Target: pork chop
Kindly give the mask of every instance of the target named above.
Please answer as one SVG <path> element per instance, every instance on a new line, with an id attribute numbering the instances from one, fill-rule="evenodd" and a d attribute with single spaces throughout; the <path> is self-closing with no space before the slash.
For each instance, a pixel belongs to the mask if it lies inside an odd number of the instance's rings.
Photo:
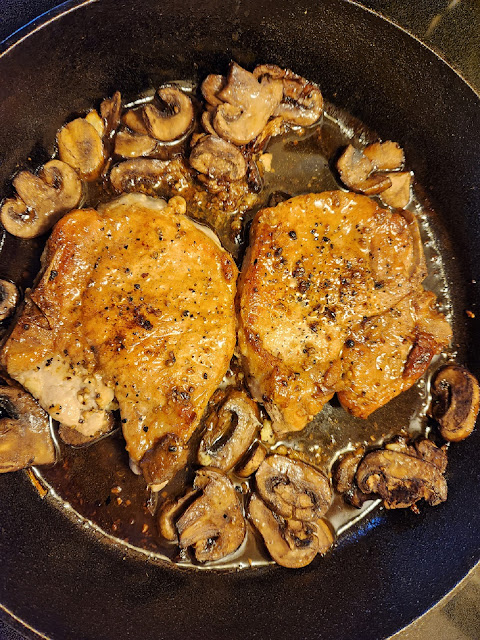
<path id="1" fill-rule="evenodd" d="M 208 401 L 226 372 L 235 346 L 235 326 L 234 303 L 237 270 L 231 258 L 208 229 L 201 228 L 185 216 L 185 201 L 178 197 L 166 202 L 131 193 L 96 211 L 92 209 L 75 211 L 64 217 L 55 227 L 45 249 L 41 279 L 26 300 L 25 307 L 3 350 L 2 363 L 12 377 L 23 385 L 60 424 L 62 437 L 69 442 L 80 443 L 97 437 L 112 427 L 112 410 L 119 407 L 127 449 L 134 466 L 140 466 L 149 484 L 161 486 L 185 463 L 188 440 L 198 424 Z"/>
<path id="2" fill-rule="evenodd" d="M 395 396 L 411 387 L 426 370 L 433 356 L 441 351 L 448 345 L 451 338 L 451 328 L 444 316 L 435 309 L 436 298 L 433 293 L 418 289 L 381 315 L 366 319 L 353 329 L 346 342 L 341 356 L 343 376 L 343 390 L 339 391 L 338 397 L 343 407 L 357 417 L 367 418 L 371 413 L 391 400 Z"/>
<path id="3" fill-rule="evenodd" d="M 255 398 L 265 404 L 277 433 L 301 430 L 336 392 L 342 390 L 355 375 L 344 376 L 342 354 L 351 331 L 367 318 L 380 316 L 406 298 L 416 295 L 427 272 L 417 225 L 413 217 L 381 209 L 373 200 L 361 195 L 334 191 L 295 197 L 274 207 L 259 211 L 252 224 L 250 245 L 245 258 L 239 282 L 238 309 L 239 346 L 247 369 L 250 388 Z M 391 387 L 393 381 L 385 378 L 381 383 Z M 391 389 L 390 397 L 405 388 L 405 384 L 395 392 Z"/>

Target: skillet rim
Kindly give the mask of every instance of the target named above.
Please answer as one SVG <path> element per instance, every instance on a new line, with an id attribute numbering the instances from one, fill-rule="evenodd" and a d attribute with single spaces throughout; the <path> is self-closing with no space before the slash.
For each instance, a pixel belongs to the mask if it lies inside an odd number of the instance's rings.
<path id="1" fill-rule="evenodd" d="M 23 27 L 13 33 L 0 43 L 0 59 L 15 47 L 39 30 L 44 28 L 69 13 L 91 4 L 96 4 L 98 0 L 69 0 L 53 8 L 42 14 Z M 461 80 L 472 92 L 477 100 L 480 100 L 480 94 L 463 75 L 460 71 L 435 50 L 424 43 L 417 37 L 391 19 L 380 14 L 376 11 L 364 6 L 353 0 L 343 0 L 343 4 L 349 4 L 355 7 L 373 15 L 377 18 L 388 23 L 414 40 L 425 49 L 432 54 Z M 48 638 L 35 630 L 22 620 L 11 613 L 5 620 L 11 625 L 11 616 L 21 624 L 23 633 L 25 627 L 35 633 L 35 638 Z M 454 588 L 457 589 L 473 569 L 473 566 Z M 449 591 L 443 598 L 449 597 L 453 591 Z M 0 611 L 7 611 L 1 603 Z M 438 606 L 438 601 L 431 608 Z"/>

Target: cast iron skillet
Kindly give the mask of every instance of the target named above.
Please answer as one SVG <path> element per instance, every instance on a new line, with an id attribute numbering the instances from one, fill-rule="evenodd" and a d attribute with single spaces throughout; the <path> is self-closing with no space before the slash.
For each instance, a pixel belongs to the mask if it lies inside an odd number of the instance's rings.
<path id="1" fill-rule="evenodd" d="M 72 111 L 82 111 L 119 88 L 127 99 L 162 81 L 224 71 L 231 58 L 251 68 L 256 62 L 276 62 L 320 83 L 327 98 L 377 130 L 381 137 L 400 141 L 418 178 L 429 194 L 449 233 L 438 232 L 450 257 L 446 274 L 455 291 L 454 307 L 475 309 L 479 295 L 471 280 L 479 281 L 480 199 L 477 170 L 480 165 L 480 99 L 466 83 L 437 56 L 399 28 L 351 2 L 336 0 L 246 0 L 176 0 L 101 0 L 97 2 L 67 3 L 11 39 L 0 57 L 0 185 L 6 185 L 14 169 L 29 156 L 37 163 L 51 150 L 55 132 Z M 480 448 L 479 431 L 468 440 L 451 448 L 449 468 L 449 500 L 416 516 L 409 511 L 379 512 L 340 539 L 334 553 L 298 572 L 274 568 L 227 574 L 184 572 L 151 564 L 144 557 L 98 540 L 36 494 L 23 472 L 0 476 L 1 615 L 30 638 L 44 637 L 81 640 L 168 639 L 327 638 L 383 638 L 410 622 L 446 594 L 479 559 L 480 514 L 475 501 L 480 488 L 480 468 L 476 463 Z M 459 359 L 479 376 L 479 312 L 475 320 L 466 318 L 455 327 L 460 345 Z M 7 240 L 0 261 L 2 274 L 20 274 L 28 257 Z"/>

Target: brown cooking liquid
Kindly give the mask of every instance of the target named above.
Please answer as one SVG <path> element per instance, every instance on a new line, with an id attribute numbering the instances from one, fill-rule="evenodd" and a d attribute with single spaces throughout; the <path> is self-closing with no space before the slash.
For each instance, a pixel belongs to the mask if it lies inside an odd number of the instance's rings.
<path id="1" fill-rule="evenodd" d="M 50 469 L 35 469 L 36 476 L 48 489 L 49 498 L 62 507 L 74 518 L 106 540 L 146 554 L 154 562 L 176 562 L 177 566 L 201 568 L 189 551 L 179 551 L 177 546 L 162 540 L 157 531 L 154 502 L 164 500 L 167 490 L 156 497 L 151 497 L 142 477 L 134 475 L 129 467 L 120 427 L 116 432 L 87 447 L 75 448 L 59 444 L 60 463 Z M 267 446 L 272 450 L 289 448 L 297 456 L 328 472 L 336 458 L 343 452 L 361 445 L 374 446 L 395 434 L 425 432 L 428 397 L 428 383 L 423 378 L 413 388 L 397 397 L 366 420 L 355 418 L 345 412 L 334 399 L 324 409 L 305 429 Z M 377 136 L 346 114 L 328 104 L 322 124 L 301 132 L 292 132 L 272 140 L 266 151 L 272 154 L 272 171 L 265 174 L 265 184 L 256 210 L 266 204 L 271 193 L 281 191 L 291 196 L 341 188 L 330 168 L 340 147 L 355 139 L 365 144 L 377 140 Z M 409 208 L 417 214 L 421 228 L 429 271 L 425 286 L 437 294 L 441 309 L 451 321 L 451 300 L 433 230 L 435 214 L 414 197 Z M 205 569 L 239 569 L 272 563 L 249 523 L 246 539 L 238 551 L 224 560 L 209 564 Z M 347 506 L 337 495 L 326 516 L 338 536 L 357 523 L 377 506 L 376 502 L 367 502 L 361 510 Z M 181 495 L 185 484 L 193 480 L 193 471 L 189 469 L 168 488 L 168 494 Z M 247 497 L 252 482 L 230 475 L 243 500 Z M 98 185 L 90 189 L 87 205 L 95 205 L 107 196 Z M 436 359 L 436 364 L 455 355 L 451 352 Z M 235 382 L 237 376 L 226 377 L 226 385 Z M 251 219 L 255 211 L 245 216 L 244 223 Z M 238 246 L 240 255 L 244 247 Z"/>

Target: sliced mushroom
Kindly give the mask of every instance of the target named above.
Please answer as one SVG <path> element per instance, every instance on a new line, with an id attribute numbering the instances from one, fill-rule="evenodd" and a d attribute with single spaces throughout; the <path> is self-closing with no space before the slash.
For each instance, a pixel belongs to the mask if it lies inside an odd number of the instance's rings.
<path id="1" fill-rule="evenodd" d="M 355 191 L 368 195 L 372 195 L 380 193 L 388 188 L 392 185 L 392 181 L 388 176 L 381 174 L 372 174 L 375 168 L 372 162 L 359 150 L 349 144 L 337 162 L 337 166 L 342 182 L 349 188 Z"/>
<path id="2" fill-rule="evenodd" d="M 246 172 L 246 164 L 245 159 L 240 150 L 234 145 L 216 136 L 206 135 L 201 138 L 194 146 L 190 155 L 190 165 L 196 170 L 212 179 L 236 181 L 245 176 Z"/>
<path id="3" fill-rule="evenodd" d="M 100 106 L 100 111 L 104 124 L 104 130 L 103 137 L 107 140 L 113 138 L 120 123 L 121 113 L 121 95 L 119 91 L 116 91 L 112 97 L 112 98 L 103 100 Z"/>
<path id="4" fill-rule="evenodd" d="M 83 118 L 78 118 L 63 126 L 57 134 L 57 142 L 60 159 L 76 170 L 82 179 L 89 181 L 96 180 L 99 176 L 106 160 L 106 156 L 103 141 L 95 127 Z"/>
<path id="5" fill-rule="evenodd" d="M 367 501 L 375 498 L 374 494 L 364 494 L 358 487 L 355 478 L 356 471 L 365 453 L 363 447 L 356 450 L 348 452 L 339 459 L 334 468 L 332 479 L 333 485 L 337 492 L 341 494 L 346 502 L 354 507 L 359 508 Z"/>
<path id="6" fill-rule="evenodd" d="M 7 200 L 3 204 L 0 217 L 5 229 L 14 236 L 25 238 L 31 238 L 39 236 L 48 231 L 65 213 L 78 205 L 82 195 L 82 187 L 81 182 L 76 173 L 70 166 L 58 160 L 52 160 L 45 164 L 37 176 L 27 171 L 20 172 L 15 178 L 13 182 L 19 197 Z"/>
<path id="7" fill-rule="evenodd" d="M 447 496 L 447 484 L 442 472 L 435 464 L 398 451 L 384 450 L 379 450 L 367 454 L 359 465 L 356 474 L 357 486 L 365 493 L 377 493 L 383 500 L 385 507 L 389 509 L 410 507 L 420 500 L 425 499 L 430 505 L 436 505 L 446 500 Z"/>
<path id="8" fill-rule="evenodd" d="M 95 128 L 100 137 L 104 138 L 103 137 L 105 131 L 105 127 L 104 122 L 96 110 L 90 110 L 85 117 L 85 120 Z"/>
<path id="9" fill-rule="evenodd" d="M 411 188 L 412 176 L 410 172 L 395 172 L 383 174 L 391 180 L 391 186 L 385 190 L 379 195 L 383 203 L 394 208 L 404 209 L 409 204 L 411 197 Z"/>
<path id="10" fill-rule="evenodd" d="M 163 185 L 167 177 L 170 162 L 157 159 L 134 159 L 123 162 L 113 167 L 110 173 L 110 182 L 115 189 L 120 192 L 126 192 L 150 190 L 157 189 Z"/>
<path id="11" fill-rule="evenodd" d="M 235 472 L 239 477 L 244 478 L 252 476 L 258 469 L 265 458 L 267 452 L 265 446 L 257 440 L 247 452 L 243 458 L 236 467 Z"/>
<path id="12" fill-rule="evenodd" d="M 147 156 L 153 152 L 156 146 L 157 142 L 156 140 L 147 135 L 131 132 L 127 130 L 122 130 L 116 133 L 114 150 L 116 154 L 126 158 L 133 158 Z"/>
<path id="13" fill-rule="evenodd" d="M 279 104 L 283 94 L 283 85 L 281 81 L 266 77 L 259 82 L 253 75 L 235 63 L 231 64 L 226 86 L 217 95 L 224 102 L 217 106 L 213 119 L 213 126 L 218 135 L 232 143 L 239 145 L 247 144 L 259 135 Z"/>
<path id="14" fill-rule="evenodd" d="M 160 534 L 168 541 L 178 541 L 178 536 L 176 526 L 176 522 L 179 518 L 181 514 L 186 508 L 199 494 L 199 490 L 190 490 L 183 496 L 175 500 L 167 500 L 160 508 L 158 516 L 158 526 Z"/>
<path id="15" fill-rule="evenodd" d="M 395 171 L 402 168 L 405 160 L 404 151 L 396 142 L 390 141 L 386 141 L 384 142 L 378 142 L 370 144 L 363 150 L 363 154 L 371 161 L 376 171 Z"/>
<path id="16" fill-rule="evenodd" d="M 154 490 L 161 490 L 176 474 L 180 470 L 184 468 L 187 462 L 188 454 L 188 448 L 182 440 L 176 435 L 172 433 L 167 433 L 157 441 L 154 447 L 145 453 L 140 463 L 140 467 L 147 483 Z"/>
<path id="17" fill-rule="evenodd" d="M 443 474 L 446 470 L 447 462 L 446 445 L 440 448 L 435 445 L 432 441 L 425 438 L 423 438 L 415 442 L 415 448 L 417 455 L 425 461 L 434 464 Z"/>
<path id="18" fill-rule="evenodd" d="M 222 473 L 214 469 L 205 468 L 198 471 L 194 483 L 194 489 L 201 489 L 202 493 L 187 509 L 177 523 L 177 528 L 179 535 L 179 543 L 182 548 L 193 547 L 198 562 L 207 562 L 221 559 L 236 551 L 243 541 L 245 536 L 246 528 L 239 498 L 230 480 Z"/>
<path id="19" fill-rule="evenodd" d="M 256 474 L 256 483 L 259 494 L 267 505 L 284 518 L 291 518 L 304 521 L 311 521 L 320 517 L 327 511 L 332 499 L 332 491 L 327 477 L 322 473 L 309 465 L 299 461 L 294 461 L 285 456 L 276 454 L 266 457 L 260 466 Z"/>
<path id="20" fill-rule="evenodd" d="M 325 522 L 321 520 L 314 522 L 303 522 L 291 519 L 286 520 L 271 511 L 260 498 L 254 494 L 249 502 L 248 511 L 251 521 L 262 537 L 269 553 L 279 565 L 289 568 L 301 568 L 311 563 L 317 553 L 323 554 L 333 545 L 333 536 Z"/>
<path id="21" fill-rule="evenodd" d="M 459 441 L 469 436 L 473 431 L 479 411 L 479 402 L 480 394 L 478 381 L 468 370 L 463 367 L 451 364 L 441 368 L 435 376 L 431 387 L 432 397 L 431 415 L 438 423 L 442 437 L 449 441 Z"/>
<path id="22" fill-rule="evenodd" d="M 315 124 L 321 117 L 323 113 L 323 97 L 318 86 L 311 82 L 287 69 L 282 69 L 275 65 L 267 65 L 258 65 L 253 73 L 256 78 L 270 77 L 276 79 L 281 79 L 283 83 L 283 96 L 281 104 L 275 110 L 274 115 L 279 116 L 286 122 L 300 126 L 309 126 Z"/>
<path id="23" fill-rule="evenodd" d="M 226 81 L 224 76 L 215 74 L 211 74 L 206 77 L 201 86 L 201 91 L 207 103 L 212 106 L 215 107 L 221 104 L 222 100 L 216 95 L 225 87 Z"/>
<path id="24" fill-rule="evenodd" d="M 207 418 L 207 429 L 199 445 L 198 460 L 200 464 L 228 471 L 238 462 L 248 449 L 261 426 L 259 419 L 259 412 L 257 404 L 247 396 L 245 392 L 233 390 L 228 395 L 220 407 L 214 409 Z"/>
<path id="25" fill-rule="evenodd" d="M 145 125 L 143 118 L 143 107 L 137 107 L 139 108 L 130 109 L 125 112 L 121 118 L 122 123 L 134 132 L 146 135 L 148 135 L 148 131 Z"/>
<path id="26" fill-rule="evenodd" d="M 214 128 L 213 123 L 214 109 L 206 109 L 202 114 L 201 118 L 201 122 L 204 129 L 207 133 L 212 135 L 217 136 L 217 134 Z"/>
<path id="27" fill-rule="evenodd" d="M 7 280 L 0 279 L 0 321 L 3 321 L 12 315 L 15 309 L 19 299 L 19 294 L 18 289 L 15 284 Z"/>
<path id="28" fill-rule="evenodd" d="M 183 136 L 188 133 L 192 126 L 194 118 L 194 114 L 193 105 L 191 99 L 177 87 L 167 86 L 159 89 L 157 94 L 164 108 L 161 112 L 153 103 L 146 104 L 143 109 L 143 119 L 146 127 L 150 135 L 160 141 L 166 142 L 175 140 Z"/>
<path id="29" fill-rule="evenodd" d="M 33 465 L 51 464 L 55 462 L 55 447 L 50 428 L 48 415 L 27 392 L 16 386 L 1 386 L 0 391 L 0 407 L 9 417 L 0 418 L 0 473 L 18 470 Z"/>

